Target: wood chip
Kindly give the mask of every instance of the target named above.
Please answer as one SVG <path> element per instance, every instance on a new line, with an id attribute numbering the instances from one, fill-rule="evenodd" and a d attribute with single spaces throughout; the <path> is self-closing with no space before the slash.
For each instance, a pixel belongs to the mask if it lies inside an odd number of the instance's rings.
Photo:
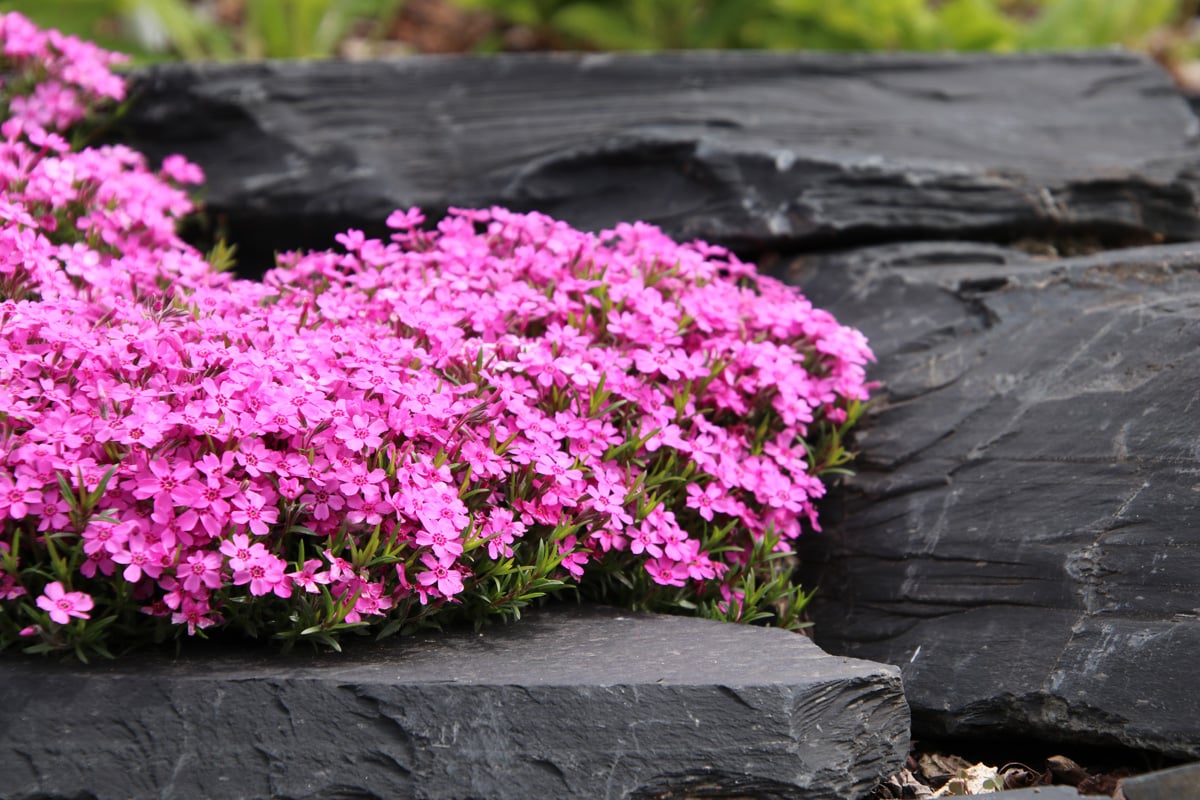
<path id="1" fill-rule="evenodd" d="M 1076 787 L 1089 777 L 1089 773 L 1077 763 L 1065 756 L 1055 755 L 1046 759 L 1047 767 L 1057 781 Z"/>

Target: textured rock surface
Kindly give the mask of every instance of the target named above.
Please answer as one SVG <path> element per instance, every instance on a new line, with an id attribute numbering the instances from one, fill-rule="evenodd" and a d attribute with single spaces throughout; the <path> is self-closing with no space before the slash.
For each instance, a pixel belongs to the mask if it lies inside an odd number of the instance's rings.
<path id="1" fill-rule="evenodd" d="M 873 375 L 887 385 L 886 400 L 860 441 L 863 459 L 844 499 L 844 519 L 826 535 L 807 537 L 804 556 L 820 589 L 815 611 L 819 644 L 834 652 L 901 665 L 917 735 L 1023 735 L 1139 747 L 1183 757 L 1200 756 L 1200 695 L 1193 687 L 1200 644 L 1200 438 L 1196 421 L 1200 388 L 1200 245 L 1175 245 L 1039 263 L 1012 251 L 960 243 L 897 246 L 801 261 L 793 273 L 813 300 L 866 331 L 881 358 Z"/>
<path id="2" fill-rule="evenodd" d="M 1105 800 L 1109 796 L 1087 795 L 1081 795 L 1074 787 L 1066 786 L 1047 786 L 1005 791 L 998 800 Z"/>
<path id="3" fill-rule="evenodd" d="M 1200 763 L 1175 768 L 1126 779 L 1121 784 L 1126 800 L 1184 800 L 1191 798 L 1200 797 Z"/>
<path id="4" fill-rule="evenodd" d="M 558 55 L 406 59 L 383 63 L 294 63 L 230 66 L 165 66 L 138 73 L 124 137 L 156 158 L 178 150 L 198 161 L 210 175 L 204 196 L 254 261 L 278 247 L 327 246 L 333 234 L 349 225 L 378 228 L 391 209 L 416 204 L 431 208 L 496 204 L 548 212 L 588 229 L 637 218 L 655 222 L 677 236 L 776 249 L 976 235 L 1002 241 L 1067 232 L 1099 237 L 1109 243 L 1200 238 L 1200 179 L 1195 116 L 1164 74 L 1145 59 L 1115 52 L 1010 58 L 941 56 L 837 56 L 730 52 L 644 56 Z"/>
<path id="5" fill-rule="evenodd" d="M 626 614 L 604 609 L 555 609 L 528 616 L 519 625 L 391 642 L 328 657 L 263 657 L 226 651 L 152 663 L 64 666 L 13 659 L 0 660 L 0 793 L 8 800 L 43 798 L 313 798 L 632 798 L 706 796 L 761 798 L 856 798 L 902 764 L 908 747 L 908 716 L 896 669 L 823 654 L 804 636 L 699 620 Z"/>

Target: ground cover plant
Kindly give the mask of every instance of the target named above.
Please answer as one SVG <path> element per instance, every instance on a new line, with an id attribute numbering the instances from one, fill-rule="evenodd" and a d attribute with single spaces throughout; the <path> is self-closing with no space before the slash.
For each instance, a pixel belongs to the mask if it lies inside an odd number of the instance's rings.
<path id="1" fill-rule="evenodd" d="M 816 502 L 848 459 L 844 438 L 868 399 L 863 368 L 871 356 L 864 337 L 720 247 L 675 243 L 654 227 L 636 222 L 591 235 L 545 216 L 496 210 L 455 210 L 431 228 L 415 208 L 391 214 L 389 242 L 348 231 L 327 251 L 285 254 L 260 283 L 234 279 L 224 247 L 204 256 L 178 238 L 175 224 L 193 209 L 184 188 L 202 181 L 200 169 L 174 156 L 152 171 L 140 154 L 121 146 L 85 147 L 64 137 L 97 105 L 122 99 L 124 84 L 108 69 L 117 57 L 11 14 L 0 16 L 4 74 L 0 167 L 0 647 L 91 655 L 215 631 L 336 646 L 346 630 L 383 636 L 449 621 L 512 617 L 543 595 L 571 592 L 636 608 L 797 627 L 808 595 L 791 580 L 791 542 L 818 525 Z"/>

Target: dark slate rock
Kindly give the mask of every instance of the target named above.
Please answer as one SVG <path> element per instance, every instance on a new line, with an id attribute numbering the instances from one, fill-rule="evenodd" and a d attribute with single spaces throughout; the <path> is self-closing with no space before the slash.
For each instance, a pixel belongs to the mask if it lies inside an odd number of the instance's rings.
<path id="1" fill-rule="evenodd" d="M 917 736 L 1020 736 L 1146 749 L 1179 757 L 1200 757 L 1200 692 L 1195 691 L 1196 660 L 1200 645 L 1200 450 L 1200 244 L 1145 248 L 1056 261 L 1017 257 L 988 249 L 979 263 L 951 263 L 973 246 L 956 244 L 947 259 L 931 244 L 801 260 L 790 276 L 842 320 L 863 327 L 880 357 L 873 376 L 884 383 L 883 400 L 860 437 L 859 474 L 826 510 L 832 529 L 803 541 L 808 583 L 820 588 L 814 611 L 818 643 L 832 652 L 901 665 Z"/>
<path id="2" fill-rule="evenodd" d="M 996 800 L 1107 800 L 1108 796 L 1092 795 L 1081 795 L 1074 787 L 1066 786 L 1047 786 L 1013 790 L 1009 790 L 999 794 Z"/>
<path id="3" fill-rule="evenodd" d="M 1200 763 L 1198 763 L 1124 779 L 1120 784 L 1126 800 L 1193 800 L 1200 797 Z"/>
<path id="4" fill-rule="evenodd" d="M 532 614 L 518 624 L 355 647 L 343 654 L 282 657 L 209 648 L 173 661 L 144 659 L 83 667 L 16 658 L 0 660 L 0 793 L 8 800 L 67 798 L 313 798 L 664 798 L 691 796 L 850 799 L 863 796 L 880 777 L 901 767 L 908 749 L 908 718 L 897 669 L 826 655 L 804 637 L 779 631 L 682 618 L 639 615 L 604 609 L 559 609 Z"/>
<path id="5" fill-rule="evenodd" d="M 1079 232 L 1113 243 L 1200 238 L 1197 122 L 1187 102 L 1149 59 L 1117 52 L 1001 57 L 930 55 L 838 55 L 728 52 L 645 55 L 548 54 L 483 57 L 418 57 L 371 63 L 323 62 L 161 66 L 134 73 L 134 102 L 119 135 L 156 159 L 178 150 L 199 162 L 209 174 L 207 205 L 254 254 L 295 246 L 328 246 L 333 233 L 351 224 L 377 231 L 393 208 L 501 205 L 547 212 L 590 230 L 637 218 L 661 224 L 670 234 L 754 248 L 828 247 L 925 237 L 950 238 L 978 235 L 998 242 Z"/>

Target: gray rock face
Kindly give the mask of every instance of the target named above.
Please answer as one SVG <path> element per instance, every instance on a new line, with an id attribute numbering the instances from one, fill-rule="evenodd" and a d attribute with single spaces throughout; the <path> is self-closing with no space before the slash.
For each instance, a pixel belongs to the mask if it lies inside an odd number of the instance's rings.
<path id="1" fill-rule="evenodd" d="M 503 205 L 516 209 L 538 209 L 590 230 L 637 218 L 660 224 L 671 234 L 761 249 L 825 247 L 926 237 L 1014 239 L 1067 232 L 1098 237 L 1109 244 L 1200 238 L 1200 160 L 1194 115 L 1163 73 L 1143 58 L 1114 52 L 1010 58 L 917 55 L 843 56 L 728 52 L 639 55 L 555 55 L 405 59 L 383 63 L 285 63 L 230 66 L 170 65 L 135 73 L 133 106 L 119 135 L 155 158 L 181 151 L 207 170 L 206 201 L 254 263 L 280 247 L 329 246 L 332 235 L 350 225 L 376 231 L 393 208 Z"/>
<path id="2" fill-rule="evenodd" d="M 908 715 L 896 669 L 827 655 L 801 635 L 706 621 L 592 609 L 557 609 L 532 614 L 516 625 L 360 646 L 340 655 L 280 657 L 208 648 L 183 658 L 70 667 L 12 658 L 0 661 L 0 791 L 7 800 L 66 798 L 312 798 L 666 798 L 690 796 L 854 799 L 903 763 L 908 747 Z"/>
<path id="3" fill-rule="evenodd" d="M 1129 778 L 1122 781 L 1121 787 L 1127 800 L 1183 800 L 1200 796 L 1200 764 L 1192 764 L 1172 769 Z"/>
<path id="4" fill-rule="evenodd" d="M 1104 800 L 1108 795 L 1082 795 L 1072 786 L 1046 786 L 1040 787 L 1005 791 L 1002 795 L 1002 800 Z"/>
<path id="5" fill-rule="evenodd" d="M 841 502 L 844 519 L 825 535 L 807 537 L 803 556 L 820 591 L 814 613 L 819 643 L 831 651 L 901 665 L 917 735 L 1019 735 L 1143 748 L 1182 757 L 1200 756 L 1200 695 L 1193 687 L 1200 636 L 1200 426 L 1195 422 L 1200 386 L 1200 247 L 1182 244 L 1040 263 L 997 248 L 931 244 L 886 248 L 802 261 L 791 276 L 843 321 L 863 327 L 880 357 L 874 376 L 886 385 L 885 399 L 859 440 L 863 459 Z"/>

